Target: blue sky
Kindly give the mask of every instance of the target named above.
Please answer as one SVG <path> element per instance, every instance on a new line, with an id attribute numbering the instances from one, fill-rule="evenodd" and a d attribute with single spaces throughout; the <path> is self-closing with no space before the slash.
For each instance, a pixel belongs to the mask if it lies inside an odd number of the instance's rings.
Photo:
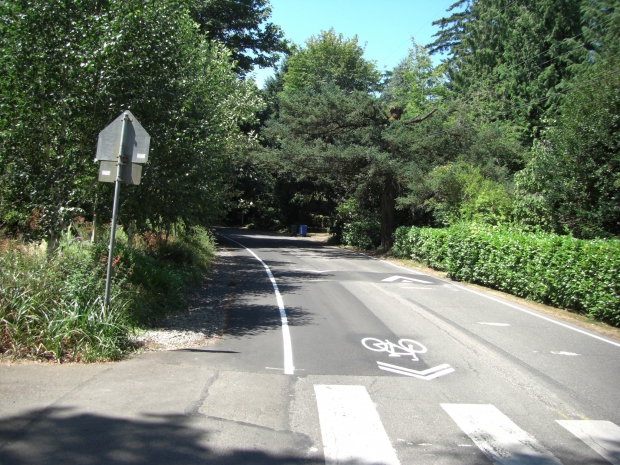
<path id="1" fill-rule="evenodd" d="M 306 39 L 332 27 L 346 37 L 352 37 L 357 34 L 360 45 L 366 44 L 364 57 L 369 60 L 375 60 L 380 71 L 393 69 L 406 55 L 411 43 L 410 37 L 414 36 L 417 43 L 427 44 L 433 40 L 432 36 L 439 29 L 431 25 L 432 21 L 447 16 L 446 9 L 456 0 L 438 0 L 434 1 L 414 0 L 270 0 L 272 7 L 271 22 L 281 27 L 286 37 L 298 45 L 303 45 Z M 262 87 L 265 78 L 274 72 L 270 69 L 255 70 L 255 76 L 258 86 Z"/>

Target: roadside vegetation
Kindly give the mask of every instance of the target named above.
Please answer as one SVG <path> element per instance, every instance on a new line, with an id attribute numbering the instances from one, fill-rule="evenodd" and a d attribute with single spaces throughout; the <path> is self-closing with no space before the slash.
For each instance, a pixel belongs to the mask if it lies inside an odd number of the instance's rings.
<path id="1" fill-rule="evenodd" d="M 168 313 L 181 307 L 187 287 L 199 283 L 216 253 L 212 236 L 203 229 L 197 229 L 166 238 L 163 234 L 148 233 L 134 237 L 131 248 L 126 235 L 119 231 L 114 262 L 115 272 L 110 306 L 107 310 L 103 304 L 107 257 L 107 234 L 101 234 L 100 239 L 93 243 L 80 237 L 63 234 L 55 254 L 50 259 L 42 247 L 34 244 L 28 245 L 16 240 L 3 240 L 0 255 L 0 354 L 13 358 L 19 357 L 55 361 L 80 361 L 117 360 L 134 348 L 129 338 L 134 331 L 151 326 Z M 90 232 L 81 227 L 83 233 Z"/>
<path id="2" fill-rule="evenodd" d="M 620 328 L 620 240 L 593 239 L 587 240 L 547 233 L 529 233 L 507 227 L 492 227 L 467 223 L 462 223 L 443 229 L 408 227 L 402 227 L 397 230 L 392 254 L 397 257 L 412 259 L 435 269 L 446 272 L 449 278 L 482 285 L 534 301 L 573 311 Z"/>
<path id="3" fill-rule="evenodd" d="M 268 107 L 260 131 L 262 144 L 241 174 L 239 204 L 255 206 L 243 211 L 250 222 L 264 225 L 305 223 L 318 228 L 318 220 L 343 246 L 389 251 L 445 271 L 454 279 L 471 281 L 545 303 L 576 311 L 616 326 L 620 325 L 618 278 L 618 239 L 620 235 L 620 16 L 617 0 L 535 1 L 463 0 L 453 3 L 445 17 L 435 22 L 440 28 L 431 44 L 414 43 L 397 68 L 381 74 L 374 63 L 365 59 L 357 37 L 345 37 L 333 30 L 322 31 L 293 49 L 264 90 Z M 445 58 L 438 65 L 431 57 L 442 52 Z M 267 202 L 273 209 L 258 208 Z"/>
<path id="4" fill-rule="evenodd" d="M 183 297 L 188 287 L 198 283 L 208 269 L 215 254 L 213 237 L 202 228 L 167 237 L 162 234 L 148 233 L 134 237 L 130 248 L 126 235 L 119 230 L 114 263 L 115 271 L 110 308 L 106 309 L 103 304 L 107 256 L 107 238 L 105 233 L 94 244 L 80 237 L 63 234 L 56 253 L 50 259 L 45 252 L 45 248 L 35 244 L 28 245 L 16 240 L 3 240 L 0 255 L 0 355 L 13 358 L 21 357 L 54 361 L 78 361 L 117 360 L 133 348 L 130 337 L 134 331 L 150 327 L 169 312 L 183 306 Z M 80 228 L 82 232 L 88 234 L 87 228 Z"/>

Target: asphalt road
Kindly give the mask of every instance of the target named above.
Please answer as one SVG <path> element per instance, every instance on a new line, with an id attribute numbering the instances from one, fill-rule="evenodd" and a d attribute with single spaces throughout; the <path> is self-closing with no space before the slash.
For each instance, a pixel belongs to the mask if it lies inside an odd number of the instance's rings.
<path id="1" fill-rule="evenodd" d="M 0 463 L 189 463 L 504 464 L 620 464 L 620 343 L 486 294 L 377 259 L 306 240 L 221 228 L 217 234 L 236 264 L 227 277 L 236 295 L 230 304 L 226 333 L 213 347 L 146 354 L 118 364 L 57 367 L 0 367 Z"/>

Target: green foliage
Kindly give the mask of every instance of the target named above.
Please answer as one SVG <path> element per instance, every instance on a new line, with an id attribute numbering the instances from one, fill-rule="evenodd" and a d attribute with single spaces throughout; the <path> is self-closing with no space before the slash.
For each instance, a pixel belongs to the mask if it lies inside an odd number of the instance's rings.
<path id="1" fill-rule="evenodd" d="M 366 208 L 355 198 L 349 198 L 336 207 L 336 214 L 333 225 L 330 229 L 331 233 L 336 235 L 338 240 L 344 245 L 364 250 L 373 249 L 379 246 L 381 242 L 381 225 L 376 214 L 374 214 Z"/>
<path id="2" fill-rule="evenodd" d="M 620 80 L 618 72 L 620 61 L 616 59 L 609 59 L 587 69 L 578 81 L 586 83 L 579 90 L 568 94 L 562 108 L 563 112 L 556 126 L 545 135 L 546 141 L 535 146 L 532 158 L 525 169 L 516 176 L 515 216 L 520 223 L 543 230 L 563 233 L 570 232 L 577 237 L 587 238 L 620 235 Z"/>
<path id="3" fill-rule="evenodd" d="M 277 119 L 272 120 L 264 132 L 269 147 L 268 156 L 284 172 L 297 179 L 308 179 L 323 189 L 321 196 L 339 203 L 353 198 L 368 211 L 368 217 L 380 218 L 382 247 L 389 248 L 396 218 L 395 203 L 401 188 L 405 185 L 403 173 L 411 164 L 418 164 L 419 157 L 432 158 L 423 151 L 411 150 L 416 135 L 407 138 L 411 127 L 425 120 L 408 114 L 399 122 L 400 115 L 388 114 L 385 100 L 380 99 L 374 91 L 383 87 L 373 63 L 361 59 L 363 51 L 357 44 L 357 39 L 344 39 L 331 30 L 307 41 L 307 48 L 298 51 L 286 62 L 283 91 L 278 94 L 279 99 Z M 412 61 L 427 57 L 421 49 Z M 418 94 L 428 96 L 429 89 L 425 87 Z M 412 78 L 411 87 L 421 82 Z M 420 63 L 421 69 L 429 64 Z M 393 131 L 392 126 L 400 128 Z"/>
<path id="4" fill-rule="evenodd" d="M 287 71 L 284 77 L 284 89 L 298 91 L 311 88 L 316 89 L 327 83 L 333 83 L 341 89 L 349 92 L 355 90 L 366 92 L 371 92 L 377 90 L 380 76 L 373 63 L 361 58 L 365 50 L 358 45 L 357 35 L 350 39 L 346 39 L 340 34 L 336 34 L 333 28 L 328 31 L 323 31 L 317 36 L 310 37 L 306 42 L 305 47 L 294 49 L 292 54 L 287 61 Z"/>
<path id="5" fill-rule="evenodd" d="M 128 345 L 129 328 L 127 324 L 127 312 L 128 300 L 119 290 L 123 280 L 117 281 L 108 311 L 104 311 L 103 302 L 105 264 L 94 261 L 90 253 L 77 244 L 62 244 L 61 251 L 50 260 L 35 251 L 14 249 L 3 252 L 0 257 L 0 352 L 10 355 L 58 360 L 75 360 L 92 361 L 102 359 L 118 359 Z"/>
<path id="6" fill-rule="evenodd" d="M 479 167 L 462 162 L 458 162 L 437 167 L 429 174 L 429 182 L 433 195 L 426 203 L 432 210 L 437 222 L 445 226 L 465 221 L 495 225 L 510 222 L 512 211 L 512 202 L 509 194 L 503 185 L 483 175 Z"/>
<path id="7" fill-rule="evenodd" d="M 4 242 L 8 249 L 0 253 L 0 353 L 15 357 L 28 357 L 61 361 L 79 361 L 112 360 L 120 358 L 130 349 L 129 336 L 132 329 L 151 325 L 171 310 L 183 304 L 184 291 L 202 277 L 215 253 L 213 238 L 207 231 L 198 229 L 186 234 L 164 240 L 161 236 L 150 234 L 140 236 L 132 248 L 127 247 L 126 238 L 121 232 L 115 251 L 115 271 L 110 308 L 106 311 L 103 305 L 107 250 L 105 238 L 94 244 L 63 238 L 56 253 L 50 258 L 33 246 L 25 247 L 16 242 Z"/>
<path id="8" fill-rule="evenodd" d="M 430 106 L 436 106 L 449 96 L 449 92 L 445 85 L 444 66 L 434 67 L 425 47 L 414 43 L 411 49 L 409 49 L 408 56 L 400 62 L 391 74 L 387 84 L 382 93 L 382 98 L 389 104 L 401 107 L 407 115 L 413 117 L 428 110 Z"/>
<path id="9" fill-rule="evenodd" d="M 253 136 L 240 131 L 240 125 L 253 123 L 262 104 L 254 84 L 239 80 L 234 72 L 228 51 L 221 45 L 205 42 L 186 7 L 173 0 L 157 0 L 147 5 L 138 0 L 100 2 L 52 0 L 11 0 L 0 4 L 0 220 L 5 229 L 38 238 L 47 237 L 53 246 L 59 234 L 75 216 L 90 213 L 96 191 L 103 198 L 111 198 L 111 186 L 96 183 L 97 165 L 92 162 L 98 133 L 124 109 L 131 109 L 152 137 L 150 161 L 144 168 L 142 183 L 138 188 L 122 189 L 121 220 L 126 225 L 135 220 L 140 230 L 182 222 L 188 225 L 211 224 L 223 216 L 230 194 L 230 156 L 253 145 Z M 101 214 L 108 214 L 106 202 L 98 205 Z"/>
<path id="10" fill-rule="evenodd" d="M 395 244 L 393 251 L 397 256 L 411 258 L 447 272 L 452 279 L 477 283 L 529 299 L 559 307 L 570 309 L 620 327 L 620 284 L 617 279 L 620 268 L 620 240 L 582 240 L 567 236 L 539 233 L 528 233 L 506 228 L 500 229 L 477 225 L 466 225 L 462 224 L 445 229 L 415 228 L 399 228 L 395 236 Z"/>
<path id="11" fill-rule="evenodd" d="M 279 52 L 288 53 L 288 44 L 279 26 L 266 22 L 271 14 L 271 9 L 267 0 L 194 0 L 191 4 L 192 18 L 199 24 L 201 33 L 205 35 L 208 39 L 217 41 L 225 45 L 232 53 L 232 57 L 236 64 L 236 71 L 242 74 L 250 72 L 254 66 L 265 67 L 275 66 L 280 57 Z"/>
<path id="12" fill-rule="evenodd" d="M 363 250 L 374 249 L 381 243 L 381 224 L 377 221 L 357 221 L 343 225 L 341 244 Z"/>
<path id="13" fill-rule="evenodd" d="M 561 93 L 575 73 L 575 65 L 587 60 L 589 44 L 582 44 L 584 37 L 580 37 L 583 16 L 581 6 L 589 2 L 581 0 L 560 1 L 556 0 L 518 0 L 507 2 L 503 0 L 460 0 L 450 7 L 452 15 L 434 22 L 441 27 L 435 42 L 429 45 L 431 52 L 446 52 L 450 55 L 447 61 L 451 89 L 463 100 L 467 100 L 482 116 L 505 111 L 497 116 L 500 120 L 506 118 L 522 129 L 524 141 L 531 142 L 546 125 L 544 121 L 555 116 L 562 99 Z"/>

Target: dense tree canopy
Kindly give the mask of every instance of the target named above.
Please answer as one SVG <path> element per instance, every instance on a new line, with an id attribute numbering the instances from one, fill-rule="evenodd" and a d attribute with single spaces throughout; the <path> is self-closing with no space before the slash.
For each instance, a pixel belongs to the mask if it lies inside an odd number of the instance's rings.
<path id="1" fill-rule="evenodd" d="M 8 0 L 0 3 L 0 221 L 2 231 L 52 239 L 78 215 L 92 215 L 95 198 L 111 198 L 110 185 L 95 183 L 97 165 L 92 162 L 98 133 L 124 109 L 130 109 L 153 136 L 151 161 L 144 169 L 142 186 L 123 189 L 121 221 L 143 229 L 213 223 L 235 209 L 264 227 L 279 228 L 301 220 L 310 205 L 321 205 L 320 215 L 337 232 L 366 230 L 375 243 L 379 227 L 381 245 L 389 248 L 397 224 L 425 224 L 439 227 L 466 220 L 591 237 L 620 235 L 619 125 L 620 17 L 617 0 L 459 0 L 451 6 L 433 43 L 426 48 L 416 43 L 395 69 L 382 75 L 366 57 L 357 37 L 347 38 L 331 29 L 311 37 L 302 45 L 289 47 L 279 27 L 269 22 L 271 12 L 268 0 L 155 0 L 146 8 L 140 0 L 89 2 L 82 0 Z M 261 92 L 243 78 L 254 66 L 271 66 L 278 62 L 276 73 Z M 430 57 L 435 52 L 446 52 L 446 58 L 436 65 Z M 97 211 L 109 215 L 108 202 L 99 201 Z"/>
<path id="2" fill-rule="evenodd" d="M 97 166 L 93 161 L 98 133 L 124 109 L 130 109 L 152 136 L 150 163 L 143 170 L 143 182 L 139 187 L 123 189 L 122 221 L 136 220 L 141 228 L 166 226 L 179 221 L 189 224 L 210 223 L 223 214 L 229 188 L 229 154 L 246 146 L 252 140 L 238 130 L 241 123 L 253 120 L 260 104 L 254 85 L 237 79 L 227 52 L 222 46 L 207 42 L 199 35 L 187 9 L 178 6 L 178 1 L 158 0 L 146 6 L 139 0 L 110 1 L 103 4 L 84 1 L 2 1 L 0 47 L 0 103 L 2 110 L 0 125 L 0 220 L 5 230 L 50 238 L 52 242 L 74 216 L 92 213 L 94 193 L 101 192 L 100 198 L 111 197 L 110 186 L 96 183 Z"/>
<path id="3" fill-rule="evenodd" d="M 308 89 L 312 86 L 316 89 L 327 83 L 333 83 L 340 89 L 350 92 L 354 91 L 371 92 L 379 89 L 380 75 L 373 63 L 361 58 L 365 50 L 359 45 L 357 36 L 348 39 L 330 29 L 308 39 L 304 47 L 294 50 L 287 62 L 287 71 L 284 77 L 284 86 L 286 90 L 297 91 Z"/>
<path id="4" fill-rule="evenodd" d="M 437 40 L 430 45 L 431 52 L 447 52 L 449 56 L 447 61 L 451 89 L 463 97 L 479 100 L 486 107 L 480 111 L 511 112 L 507 117 L 521 127 L 525 138 L 529 140 L 538 136 L 547 118 L 555 117 L 562 97 L 557 92 L 562 90 L 573 75 L 573 66 L 582 62 L 587 52 L 581 32 L 582 14 L 581 6 L 584 1 L 546 0 L 460 0 L 450 7 L 457 12 L 436 22 L 442 29 L 437 35 Z"/>

